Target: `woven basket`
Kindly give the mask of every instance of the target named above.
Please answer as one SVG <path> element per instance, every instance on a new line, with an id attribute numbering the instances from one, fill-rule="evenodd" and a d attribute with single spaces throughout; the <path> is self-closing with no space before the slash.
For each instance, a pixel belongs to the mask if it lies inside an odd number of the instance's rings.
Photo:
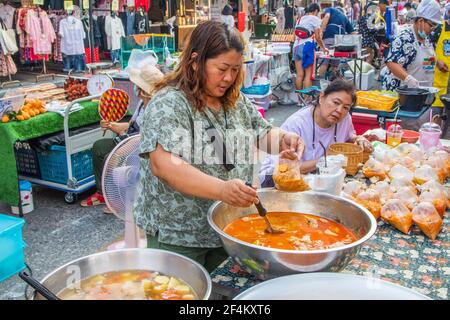
<path id="1" fill-rule="evenodd" d="M 355 175 L 359 171 L 361 162 L 363 164 L 363 148 L 355 144 L 349 143 L 335 143 L 335 144 L 330 145 L 326 155 L 333 155 L 342 154 L 347 157 L 347 165 L 346 170 L 347 174 L 351 175 Z"/>
<path id="2" fill-rule="evenodd" d="M 363 159 L 362 163 L 366 163 L 369 158 L 371 154 L 371 152 L 363 151 Z"/>

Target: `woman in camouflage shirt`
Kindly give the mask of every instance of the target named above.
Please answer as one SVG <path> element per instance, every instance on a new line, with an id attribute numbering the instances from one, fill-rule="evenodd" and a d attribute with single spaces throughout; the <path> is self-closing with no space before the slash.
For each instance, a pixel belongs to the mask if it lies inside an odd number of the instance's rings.
<path id="1" fill-rule="evenodd" d="M 282 153 L 287 158 L 299 158 L 303 151 L 303 142 L 299 136 L 274 128 L 262 118 L 247 98 L 239 92 L 243 79 L 243 39 L 235 29 L 229 30 L 219 22 L 208 21 L 200 24 L 195 28 L 187 42 L 179 64 L 176 70 L 155 86 L 155 94 L 144 114 L 143 124 L 141 128 L 141 178 L 134 212 L 137 224 L 146 231 L 149 247 L 170 250 L 187 256 L 201 263 L 210 271 L 228 256 L 221 247 L 220 238 L 207 223 L 207 212 L 213 201 L 218 200 L 237 207 L 248 207 L 257 201 L 256 190 L 245 185 L 245 181 L 251 181 L 253 176 L 254 146 L 270 153 Z"/>

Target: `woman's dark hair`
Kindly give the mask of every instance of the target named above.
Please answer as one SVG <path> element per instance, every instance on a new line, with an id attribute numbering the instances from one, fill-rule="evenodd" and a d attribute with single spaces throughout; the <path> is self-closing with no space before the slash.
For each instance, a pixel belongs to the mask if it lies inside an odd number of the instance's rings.
<path id="1" fill-rule="evenodd" d="M 226 4 L 223 9 L 221 13 L 223 15 L 232 15 L 233 11 L 233 9 L 230 5 Z"/>
<path id="2" fill-rule="evenodd" d="M 316 11 L 320 12 L 320 7 L 317 3 L 313 3 L 311 4 L 305 9 L 305 13 L 311 13 Z"/>
<path id="3" fill-rule="evenodd" d="M 406 8 L 407 8 L 411 9 L 412 7 L 410 3 L 407 3 L 403 6 Z"/>
<path id="4" fill-rule="evenodd" d="M 180 62 L 174 71 L 170 73 L 162 80 L 155 85 L 154 93 L 165 87 L 171 86 L 180 88 L 193 105 L 194 110 L 202 110 L 206 105 L 205 97 L 206 71 L 206 64 L 207 60 L 212 59 L 224 53 L 234 50 L 243 55 L 244 47 L 244 41 L 241 35 L 236 29 L 228 30 L 227 26 L 217 21 L 205 21 L 198 24 L 186 40 L 184 48 L 180 58 Z M 234 107 L 236 102 L 240 95 L 240 90 L 244 77 L 243 67 L 241 66 L 235 81 L 233 85 L 229 88 L 221 99 L 225 109 Z"/>
<path id="5" fill-rule="evenodd" d="M 344 91 L 350 95 L 352 99 L 352 106 L 354 106 L 356 102 L 356 89 L 354 84 L 353 83 L 343 79 L 338 78 L 329 83 L 327 87 L 324 91 L 324 96 L 327 96 L 333 93 L 338 92 Z"/>

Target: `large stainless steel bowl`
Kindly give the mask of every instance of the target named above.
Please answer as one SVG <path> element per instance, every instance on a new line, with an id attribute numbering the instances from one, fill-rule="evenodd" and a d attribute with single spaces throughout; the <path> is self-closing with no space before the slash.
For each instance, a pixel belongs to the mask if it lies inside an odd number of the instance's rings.
<path id="1" fill-rule="evenodd" d="M 333 220 L 344 225 L 356 234 L 359 240 L 348 245 L 331 249 L 304 251 L 285 250 L 263 247 L 241 241 L 227 234 L 223 230 L 229 223 L 243 216 L 257 212 L 254 207 L 246 208 L 237 208 L 221 202 L 214 203 L 208 211 L 208 221 L 212 228 L 219 234 L 225 250 L 229 255 L 247 271 L 255 275 L 260 279 L 264 280 L 275 277 L 304 272 L 337 272 L 344 268 L 359 251 L 362 244 L 372 237 L 376 230 L 377 224 L 375 219 L 369 211 L 356 203 L 341 197 L 328 194 L 310 191 L 300 193 L 284 192 L 273 189 L 260 189 L 257 194 L 268 211 L 309 213 Z"/>
<path id="2" fill-rule="evenodd" d="M 196 262 L 188 258 L 178 254 L 167 251 L 155 249 L 120 249 L 122 250 L 107 251 L 83 257 L 68 263 L 45 276 L 41 283 L 54 293 L 56 294 L 70 285 L 74 283 L 92 276 L 107 272 L 127 270 L 141 270 L 156 271 L 166 275 L 173 276 L 181 279 L 191 286 L 197 295 L 199 299 L 207 300 L 210 295 L 212 286 L 210 277 L 205 268 Z M 41 295 L 36 295 L 36 299 L 44 299 Z"/>

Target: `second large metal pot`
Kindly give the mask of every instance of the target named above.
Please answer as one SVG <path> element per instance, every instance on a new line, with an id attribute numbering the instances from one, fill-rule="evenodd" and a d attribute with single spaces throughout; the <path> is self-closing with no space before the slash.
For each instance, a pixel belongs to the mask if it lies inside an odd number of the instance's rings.
<path id="1" fill-rule="evenodd" d="M 258 191 L 258 195 L 268 211 L 309 213 L 333 220 L 342 224 L 354 232 L 359 239 L 355 242 L 344 246 L 330 249 L 303 251 L 285 250 L 263 247 L 244 242 L 226 234 L 223 230 L 229 223 L 241 217 L 255 212 L 255 208 L 236 208 L 221 202 L 216 202 L 210 209 L 208 213 L 208 221 L 211 226 L 219 235 L 225 249 L 229 255 L 247 271 L 264 280 L 275 277 L 297 273 L 308 272 L 337 272 L 344 268 L 359 251 L 362 244 L 368 240 L 375 233 L 377 225 L 375 219 L 369 211 L 356 203 L 338 196 L 311 191 L 299 193 L 284 192 L 273 189 L 263 189 Z"/>
<path id="2" fill-rule="evenodd" d="M 57 294 L 67 287 L 92 276 L 114 271 L 138 270 L 155 271 L 181 279 L 191 286 L 197 295 L 199 299 L 208 299 L 210 295 L 212 286 L 210 277 L 207 271 L 198 263 L 184 256 L 169 251 L 154 249 L 123 249 L 121 250 L 107 251 L 86 256 L 68 263 L 47 275 L 41 282 L 46 287 L 54 293 Z M 35 299 L 44 299 L 38 294 Z"/>

